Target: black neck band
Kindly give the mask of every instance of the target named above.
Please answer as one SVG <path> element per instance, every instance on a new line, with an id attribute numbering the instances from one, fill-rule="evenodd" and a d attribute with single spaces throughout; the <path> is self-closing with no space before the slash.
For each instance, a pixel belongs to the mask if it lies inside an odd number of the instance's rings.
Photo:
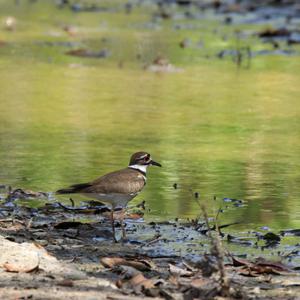
<path id="1" fill-rule="evenodd" d="M 141 171 L 140 169 L 134 168 L 133 168 L 129 166 L 128 168 L 135 170 L 142 174 L 142 175 L 146 177 L 146 172 Z"/>

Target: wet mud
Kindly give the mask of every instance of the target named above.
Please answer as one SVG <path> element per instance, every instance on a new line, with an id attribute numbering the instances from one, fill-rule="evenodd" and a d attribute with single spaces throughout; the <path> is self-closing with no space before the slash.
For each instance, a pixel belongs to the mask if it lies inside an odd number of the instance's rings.
<path id="1" fill-rule="evenodd" d="M 1 282 L 0 291 L 1 297 L 24 299 L 79 299 L 84 295 L 84 299 L 130 299 L 146 297 L 169 299 L 216 299 L 220 297 L 228 297 L 236 299 L 267 299 L 273 295 L 295 299 L 299 292 L 300 277 L 297 262 L 298 251 L 296 245 L 294 249 L 280 262 L 261 257 L 247 256 L 247 248 L 264 248 L 266 252 L 274 250 L 284 240 L 285 236 L 298 235 L 298 230 L 284 230 L 278 233 L 269 232 L 265 233 L 251 232 L 246 236 L 236 236 L 224 231 L 236 224 L 219 224 L 218 218 L 208 218 L 204 208 L 201 218 L 194 220 L 180 220 L 147 223 L 143 221 L 143 213 L 148 204 L 143 202 L 127 210 L 126 221 L 127 240 L 113 243 L 109 217 L 110 213 L 109 208 L 96 201 L 86 202 L 77 207 L 72 200 L 69 205 L 55 201 L 54 196 L 43 192 L 28 191 L 21 189 L 4 189 L 1 195 L 0 244 L 1 257 L 0 262 Z M 244 201 L 237 199 L 223 198 L 224 203 L 234 205 L 237 210 Z M 245 252 L 230 252 L 227 246 L 232 243 L 240 245 Z M 119 224 L 120 211 L 115 211 L 117 230 L 121 231 Z M 30 202 L 38 199 L 40 203 L 38 207 L 30 207 Z M 53 293 L 50 297 L 46 291 Z"/>

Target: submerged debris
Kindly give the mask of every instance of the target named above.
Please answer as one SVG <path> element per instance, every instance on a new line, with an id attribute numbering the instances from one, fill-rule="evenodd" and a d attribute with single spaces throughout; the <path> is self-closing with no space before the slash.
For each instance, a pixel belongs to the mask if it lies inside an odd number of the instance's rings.
<path id="1" fill-rule="evenodd" d="M 267 241 L 269 242 L 273 242 L 277 243 L 281 241 L 281 240 L 280 236 L 272 232 L 269 232 L 265 234 L 265 236 L 264 234 L 262 238 Z"/>
<path id="2" fill-rule="evenodd" d="M 300 229 L 287 229 L 289 230 L 284 230 L 280 231 L 280 234 L 284 236 L 287 235 L 300 236 Z"/>
<path id="3" fill-rule="evenodd" d="M 109 51 L 105 49 L 98 51 L 92 51 L 87 49 L 81 48 L 79 49 L 71 50 L 66 52 L 67 55 L 82 57 L 93 58 L 106 58 L 111 55 Z"/>
<path id="4" fill-rule="evenodd" d="M 5 200 L 6 202 L 10 202 L 19 199 L 31 199 L 42 198 L 46 199 L 49 197 L 49 193 L 43 192 L 37 192 L 29 190 L 25 190 L 18 188 L 17 189 L 11 190 L 9 192 Z"/>
<path id="5" fill-rule="evenodd" d="M 280 28 L 276 29 L 272 28 L 268 28 L 260 32 L 258 32 L 258 36 L 262 38 L 266 38 L 281 37 L 289 37 L 291 33 L 287 28 Z"/>
<path id="6" fill-rule="evenodd" d="M 169 63 L 168 59 L 164 58 L 165 57 L 158 56 L 153 60 L 152 64 L 144 67 L 147 70 L 152 72 L 163 73 L 175 73 L 183 71 L 183 69 L 179 68 L 176 67 Z"/>

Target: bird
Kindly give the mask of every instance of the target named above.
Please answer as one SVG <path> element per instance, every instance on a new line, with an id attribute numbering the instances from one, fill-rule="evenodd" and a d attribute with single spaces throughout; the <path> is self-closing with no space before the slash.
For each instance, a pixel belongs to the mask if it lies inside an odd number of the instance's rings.
<path id="1" fill-rule="evenodd" d="M 162 165 L 152 159 L 150 154 L 142 150 L 131 155 L 128 167 L 123 169 L 108 173 L 90 182 L 75 184 L 65 188 L 57 190 L 55 194 L 81 194 L 90 198 L 100 200 L 111 205 L 111 215 L 110 215 L 113 239 L 117 243 L 114 221 L 114 211 L 116 207 L 122 207 L 121 218 L 122 240 L 126 240 L 126 232 L 124 226 L 124 214 L 127 204 L 140 193 L 145 186 L 147 181 L 146 173 L 149 166 L 155 166 L 162 167 Z"/>

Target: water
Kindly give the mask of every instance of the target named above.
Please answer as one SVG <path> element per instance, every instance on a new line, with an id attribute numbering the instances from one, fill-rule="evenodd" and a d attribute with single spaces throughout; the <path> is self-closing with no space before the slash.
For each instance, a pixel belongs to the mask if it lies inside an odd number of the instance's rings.
<path id="1" fill-rule="evenodd" d="M 160 22 L 152 29 L 149 15 L 141 7 L 128 16 L 120 11 L 110 13 L 73 13 L 66 9 L 58 10 L 53 4 L 23 2 L 17 6 L 11 1 L 1 0 L 1 18 L 13 14 L 17 20 L 16 30 L 12 31 L 0 30 L 0 39 L 8 43 L 0 48 L 0 183 L 34 190 L 53 191 L 71 184 L 89 181 L 107 172 L 127 166 L 131 153 L 141 150 L 148 151 L 164 168 L 150 168 L 146 189 L 134 200 L 134 204 L 146 199 L 149 210 L 144 218 L 148 220 L 160 220 L 197 217 L 201 212 L 193 193 L 200 193 L 199 202 L 205 202 L 212 217 L 221 206 L 225 210 L 219 217 L 223 223 L 239 221 L 238 229 L 255 229 L 267 225 L 273 230 L 300 227 L 300 160 L 300 107 L 299 103 L 300 87 L 299 56 L 263 56 L 253 58 L 250 69 L 243 67 L 238 69 L 230 59 L 220 60 L 215 56 L 218 51 L 234 42 L 233 28 L 219 27 L 217 36 L 213 31 L 216 26 L 215 21 L 189 21 L 199 29 L 174 30 L 171 21 Z M 156 73 L 145 70 L 145 65 L 149 64 L 159 55 L 167 57 L 175 67 L 181 68 L 182 72 Z M 81 47 L 95 50 L 108 49 L 111 55 L 105 59 L 78 58 L 66 55 L 67 51 Z M 224 197 L 244 200 L 244 205 L 238 208 L 223 201 Z M 181 49 L 178 45 L 181 40 L 188 37 L 194 47 Z M 248 43 L 259 49 L 269 47 L 250 37 Z M 67 24 L 74 26 L 77 31 L 72 36 L 61 28 Z M 204 42 L 204 48 L 195 47 L 200 40 Z M 227 34 L 228 42 L 220 39 L 222 34 Z M 178 183 L 178 189 L 173 188 L 174 183 Z"/>

